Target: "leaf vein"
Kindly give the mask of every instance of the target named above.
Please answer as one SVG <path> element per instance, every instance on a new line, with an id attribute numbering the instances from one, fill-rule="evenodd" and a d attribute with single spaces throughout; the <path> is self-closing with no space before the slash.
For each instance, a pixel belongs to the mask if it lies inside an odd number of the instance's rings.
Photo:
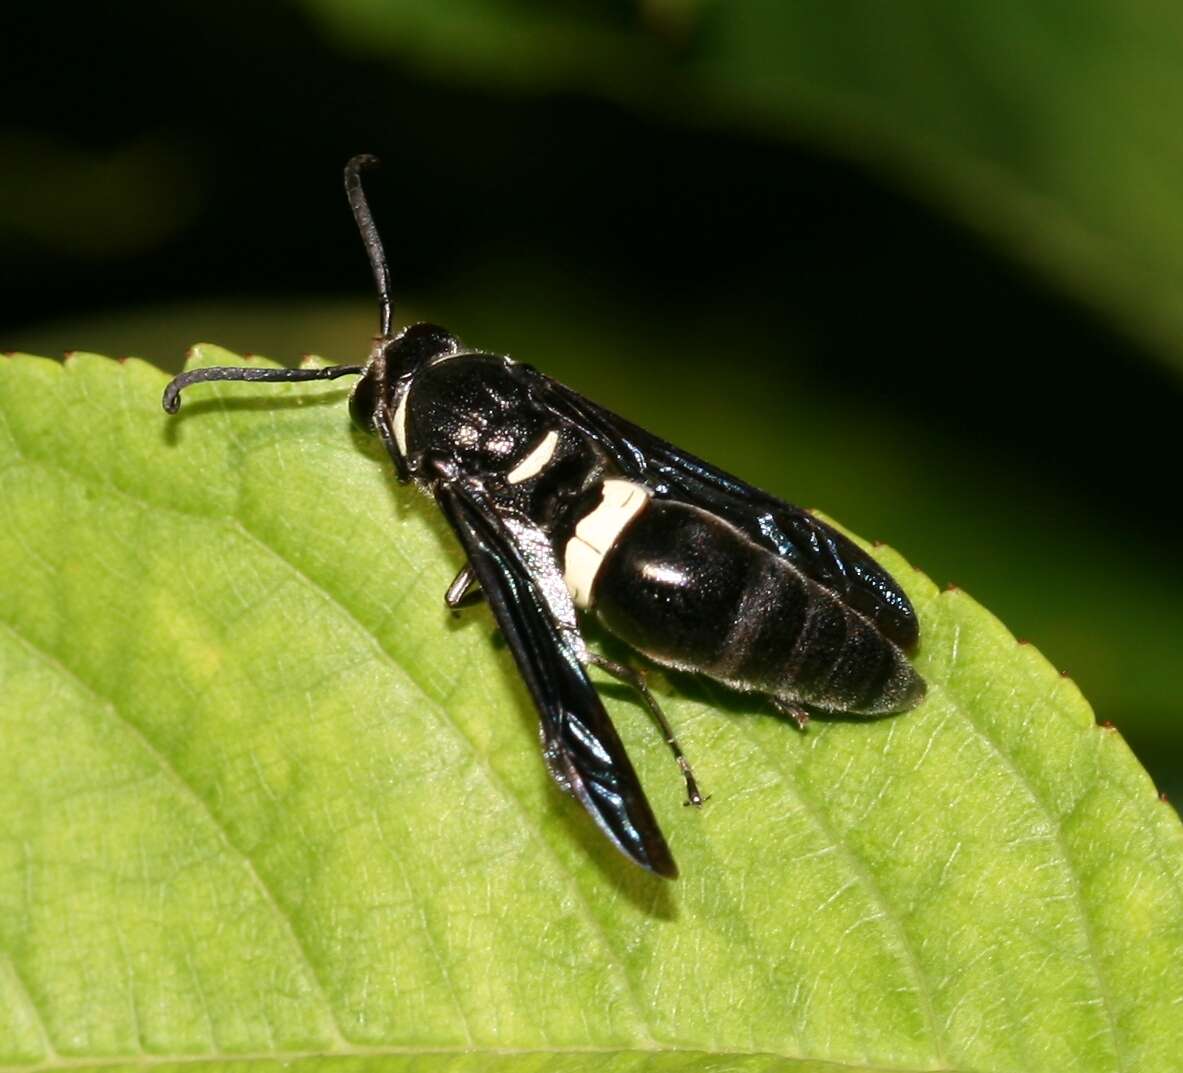
<path id="1" fill-rule="evenodd" d="M 942 1035 L 937 1026 L 929 983 L 921 968 L 918 953 L 902 921 L 897 915 L 868 869 L 855 853 L 838 838 L 818 803 L 778 764 L 765 760 L 769 768 L 800 804 L 805 814 L 829 844 L 834 845 L 839 856 L 850 870 L 853 881 L 863 888 L 872 904 L 876 905 L 895 936 L 897 949 L 902 956 L 905 968 L 913 982 L 913 992 L 918 998 L 921 1016 L 925 1023 L 937 1060 L 943 1063 L 947 1061 Z M 750 731 L 743 727 L 741 720 L 732 720 L 734 726 L 755 745 Z M 757 749 L 757 754 L 765 758 L 766 751 Z M 850 882 L 841 889 L 849 889 Z"/>
<path id="2" fill-rule="evenodd" d="M 520 798 L 494 769 L 487 755 L 481 751 L 457 722 L 410 670 L 339 598 L 252 530 L 240 519 L 233 519 L 234 527 L 264 552 L 282 564 L 311 589 L 339 610 L 372 644 L 382 660 L 399 672 L 420 694 L 440 725 L 451 732 L 456 740 L 470 753 L 490 785 L 524 820 L 524 827 L 544 850 L 559 872 L 566 876 L 583 915 L 617 968 L 647 1042 L 656 1044 L 648 1013 L 636 990 L 632 977 L 574 875 L 537 829 Z"/>
<path id="3" fill-rule="evenodd" d="M 266 905 L 271 909 L 309 975 L 310 981 L 327 1013 L 334 1043 L 340 1045 L 346 1042 L 324 987 L 304 945 L 289 916 L 281 907 L 247 853 L 235 845 L 226 829 L 203 799 L 168 759 L 132 721 L 120 712 L 116 704 L 87 682 L 60 659 L 25 636 L 11 623 L 0 619 L 0 626 L 44 665 L 93 698 L 154 762 L 182 797 L 190 802 L 212 827 L 226 848 L 239 858 L 251 883 Z"/>
<path id="4" fill-rule="evenodd" d="M 20 999 L 24 1002 L 31 1014 L 44 1046 L 46 1054 L 54 1061 L 60 1057 L 51 1038 L 46 1021 L 32 995 L 12 956 L 7 952 L 0 952 L 1 964 L 7 969 Z"/>
<path id="5" fill-rule="evenodd" d="M 950 663 L 950 671 L 944 682 L 934 682 L 929 685 L 944 695 L 950 704 L 962 714 L 966 724 L 1014 777 L 1018 784 L 1046 819 L 1051 830 L 1051 840 L 1064 865 L 1070 894 L 1080 918 L 1081 929 L 1088 953 L 1087 961 L 1103 1004 L 1117 1068 L 1126 1069 L 1126 1063 L 1120 1041 L 1116 1016 L 1111 998 L 1099 965 L 1100 960 L 1096 941 L 1080 881 L 1063 837 L 1062 826 L 1050 806 L 1043 799 L 1027 775 L 972 715 L 973 708 L 962 704 L 949 683 L 957 681 Z M 1017 693 L 1017 684 L 1012 684 L 1007 701 Z M 955 639 L 960 636 L 960 623 L 955 623 Z"/>

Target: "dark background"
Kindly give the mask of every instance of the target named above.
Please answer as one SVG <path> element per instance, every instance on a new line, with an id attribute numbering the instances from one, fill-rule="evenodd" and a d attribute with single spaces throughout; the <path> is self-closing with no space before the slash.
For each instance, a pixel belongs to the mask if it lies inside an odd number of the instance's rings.
<path id="1" fill-rule="evenodd" d="M 470 342 L 528 360 L 725 467 L 899 549 L 940 584 L 957 582 L 1078 681 L 1102 718 L 1116 722 L 1161 786 L 1183 795 L 1179 685 L 1183 582 L 1175 520 L 1182 345 L 1141 314 L 1137 240 L 1105 261 L 1085 242 L 1088 281 L 1070 252 L 1050 253 L 1072 214 L 1086 236 L 1090 218 L 1070 196 L 1060 205 L 1023 162 L 1054 157 L 1056 140 L 1041 141 L 1032 101 L 1006 99 L 1007 80 L 957 63 L 966 124 L 985 124 L 950 154 L 967 176 L 1007 164 L 1010 188 L 1033 193 L 1026 229 L 1002 217 L 988 184 L 942 184 L 946 157 L 883 116 L 874 86 L 847 77 L 847 97 L 811 96 L 808 71 L 785 91 L 749 58 L 726 69 L 733 14 L 709 3 L 557 4 L 545 16 L 533 4 L 472 2 L 446 20 L 434 4 L 344 5 L 368 12 L 349 33 L 315 5 L 209 3 L 183 11 L 131 3 L 102 10 L 69 6 L 0 16 L 5 86 L 0 148 L 0 346 L 54 355 L 74 348 L 138 356 L 176 370 L 187 345 L 200 339 L 294 363 L 303 352 L 360 361 L 375 323 L 367 268 L 339 186 L 342 163 L 359 150 L 379 154 L 385 166 L 368 183 L 405 314 L 440 320 Z M 972 28 L 913 24 L 899 78 L 917 72 L 917 99 L 942 49 L 977 41 Z M 780 24 L 757 4 L 741 4 L 775 73 Z M 1114 174 L 1105 189 L 1116 202 L 1133 195 Z M 909 145 L 908 165 L 882 147 Z"/>

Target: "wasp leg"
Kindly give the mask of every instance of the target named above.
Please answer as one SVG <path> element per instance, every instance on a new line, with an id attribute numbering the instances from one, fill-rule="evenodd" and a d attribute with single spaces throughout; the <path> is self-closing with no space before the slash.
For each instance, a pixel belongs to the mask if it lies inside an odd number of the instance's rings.
<path id="1" fill-rule="evenodd" d="M 799 705 L 774 697 L 770 697 L 771 703 L 779 712 L 791 718 L 800 731 L 804 731 L 810 722 L 810 717 L 807 711 Z"/>
<path id="2" fill-rule="evenodd" d="M 469 565 L 465 564 L 456 576 L 446 591 L 444 599 L 447 607 L 456 610 L 468 603 L 478 602 L 481 597 L 474 573 Z"/>
<path id="3" fill-rule="evenodd" d="M 705 799 L 701 793 L 692 769 L 668 721 L 648 687 L 643 672 L 631 667 L 620 664 L 588 651 L 586 657 L 588 663 L 599 668 L 618 680 L 632 687 L 639 693 L 670 748 L 686 783 L 687 797 L 685 804 L 700 807 Z"/>

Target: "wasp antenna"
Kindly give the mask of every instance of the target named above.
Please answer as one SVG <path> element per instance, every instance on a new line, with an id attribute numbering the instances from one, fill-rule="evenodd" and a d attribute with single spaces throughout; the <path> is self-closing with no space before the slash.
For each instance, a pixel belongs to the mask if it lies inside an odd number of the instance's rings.
<path id="1" fill-rule="evenodd" d="M 347 375 L 361 375 L 364 371 L 364 365 L 338 365 L 315 369 L 286 369 L 231 367 L 214 367 L 192 370 L 179 374 L 167 385 L 162 398 L 162 406 L 167 413 L 174 414 L 180 409 L 180 393 L 193 383 L 208 381 L 301 381 L 335 379 Z"/>
<path id="2" fill-rule="evenodd" d="M 361 182 L 361 174 L 364 170 L 380 165 L 378 158 L 370 154 L 359 154 L 350 159 L 345 168 L 345 187 L 352 212 L 364 244 L 372 269 L 379 298 L 380 324 L 382 337 L 391 336 L 393 321 L 393 308 L 389 271 L 383 246 L 372 216 Z"/>

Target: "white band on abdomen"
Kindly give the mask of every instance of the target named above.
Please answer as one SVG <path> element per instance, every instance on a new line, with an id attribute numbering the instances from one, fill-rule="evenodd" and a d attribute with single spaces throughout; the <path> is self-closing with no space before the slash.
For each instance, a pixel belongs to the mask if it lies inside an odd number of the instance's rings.
<path id="1" fill-rule="evenodd" d="M 590 606 L 592 587 L 603 560 L 629 522 L 642 510 L 651 494 L 644 486 L 620 479 L 609 479 L 602 483 L 602 501 L 577 524 L 574 536 L 568 541 L 564 555 L 564 579 L 575 606 L 584 610 Z"/>

